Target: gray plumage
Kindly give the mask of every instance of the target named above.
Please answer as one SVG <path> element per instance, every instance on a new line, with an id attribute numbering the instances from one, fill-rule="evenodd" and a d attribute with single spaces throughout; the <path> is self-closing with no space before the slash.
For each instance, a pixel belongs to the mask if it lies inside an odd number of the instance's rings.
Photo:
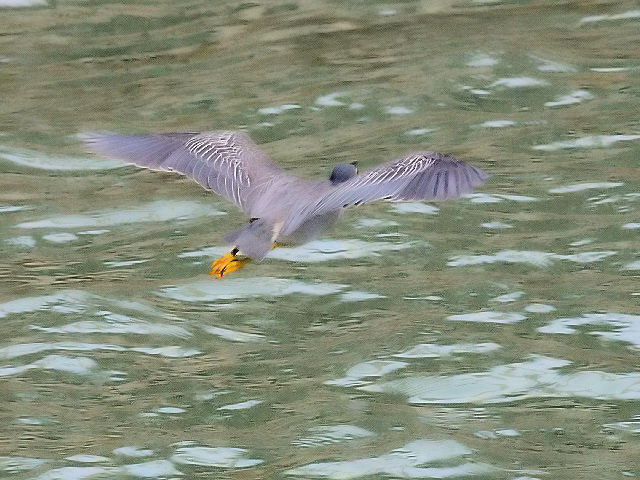
<path id="1" fill-rule="evenodd" d="M 91 133 L 83 135 L 85 143 L 93 152 L 154 170 L 174 171 L 192 178 L 203 187 L 231 200 L 252 219 L 248 224 L 226 236 L 227 241 L 236 245 L 243 254 L 255 260 L 262 260 L 276 241 L 283 243 L 304 243 L 331 227 L 338 219 L 343 208 L 379 200 L 395 201 L 448 200 L 469 193 L 489 177 L 486 173 L 449 155 L 427 151 L 413 153 L 407 156 L 381 165 L 364 174 L 357 175 L 356 163 L 336 165 L 329 180 L 302 180 L 285 172 L 275 165 L 245 133 L 230 131 L 213 131 L 202 133 L 178 133 L 139 135 L 120 135 L 109 133 Z"/>

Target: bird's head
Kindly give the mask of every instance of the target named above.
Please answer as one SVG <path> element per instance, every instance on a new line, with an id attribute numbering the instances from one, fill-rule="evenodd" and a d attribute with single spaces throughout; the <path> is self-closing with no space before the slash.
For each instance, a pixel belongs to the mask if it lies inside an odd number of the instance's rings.
<path id="1" fill-rule="evenodd" d="M 336 165 L 333 169 L 330 177 L 330 181 L 335 185 L 344 182 L 357 175 L 358 171 L 357 166 L 357 162 L 350 163 L 341 163 Z"/>

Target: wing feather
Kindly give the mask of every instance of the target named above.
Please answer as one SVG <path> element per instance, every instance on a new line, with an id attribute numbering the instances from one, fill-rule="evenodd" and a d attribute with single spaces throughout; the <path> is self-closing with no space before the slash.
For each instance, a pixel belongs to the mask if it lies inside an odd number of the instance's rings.
<path id="1" fill-rule="evenodd" d="M 292 233 L 306 220 L 314 216 L 323 214 L 333 210 L 380 200 L 398 201 L 443 200 L 457 198 L 472 191 L 476 187 L 482 185 L 489 175 L 478 168 L 456 159 L 450 155 L 434 152 L 417 152 L 410 155 L 382 165 L 366 173 L 356 176 L 329 189 L 319 198 L 315 198 L 291 213 L 284 226 L 284 233 Z"/>
<path id="2" fill-rule="evenodd" d="M 175 133 L 140 135 L 121 135 L 110 133 L 88 133 L 83 135 L 85 143 L 95 153 L 119 159 L 138 166 L 155 170 L 173 171 L 188 176 L 207 189 L 224 196 L 250 214 L 255 202 L 261 197 L 253 194 L 255 189 L 265 186 L 271 178 L 283 174 L 247 135 L 241 132 L 227 131 L 213 131 L 201 133 Z"/>

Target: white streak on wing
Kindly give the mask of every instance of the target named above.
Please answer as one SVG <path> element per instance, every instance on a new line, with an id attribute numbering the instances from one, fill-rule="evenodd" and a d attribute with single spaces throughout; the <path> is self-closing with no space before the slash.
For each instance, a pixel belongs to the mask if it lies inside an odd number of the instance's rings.
<path id="1" fill-rule="evenodd" d="M 189 147 L 189 151 L 195 155 L 199 155 L 202 150 L 208 146 L 208 144 L 204 142 L 197 141 L 193 141 Z"/>
<path id="2" fill-rule="evenodd" d="M 212 144 L 210 145 L 209 145 L 199 153 L 207 162 L 209 161 L 211 156 L 215 154 L 217 150 L 217 146 Z"/>
<path id="3" fill-rule="evenodd" d="M 239 175 L 239 167 L 237 162 L 233 162 L 233 177 L 234 181 L 232 186 L 234 187 L 233 192 L 234 198 L 239 205 L 243 205 L 240 198 L 240 189 L 241 179 Z"/>

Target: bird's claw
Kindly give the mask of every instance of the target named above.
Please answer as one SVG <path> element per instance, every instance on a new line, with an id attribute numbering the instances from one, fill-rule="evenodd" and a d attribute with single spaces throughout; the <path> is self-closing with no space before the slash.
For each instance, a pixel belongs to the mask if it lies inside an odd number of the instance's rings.
<path id="1" fill-rule="evenodd" d="M 215 277 L 216 279 L 220 279 L 224 276 L 243 267 L 250 260 L 247 258 L 237 258 L 235 253 L 230 252 L 212 262 L 211 267 L 210 275 Z"/>

